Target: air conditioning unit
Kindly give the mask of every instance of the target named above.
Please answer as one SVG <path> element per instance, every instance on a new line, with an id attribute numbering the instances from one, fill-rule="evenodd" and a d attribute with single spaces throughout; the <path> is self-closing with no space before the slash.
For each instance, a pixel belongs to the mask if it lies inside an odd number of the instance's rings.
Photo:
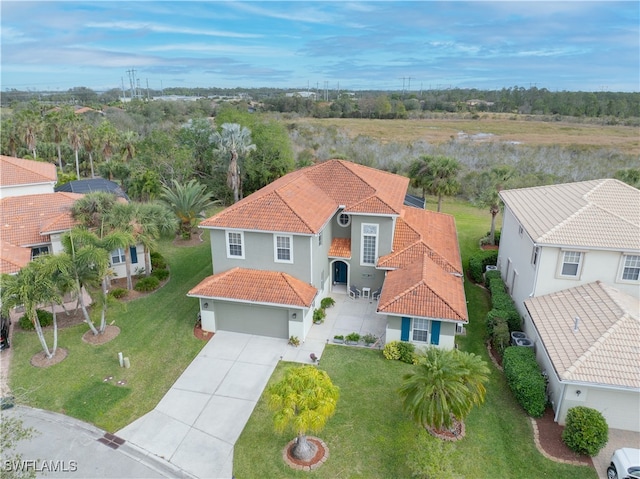
<path id="1" fill-rule="evenodd" d="M 517 339 L 516 342 L 516 346 L 534 348 L 534 343 L 531 339 L 527 338 L 523 338 L 521 339 Z"/>
<path id="2" fill-rule="evenodd" d="M 459 335 L 465 334 L 464 333 L 464 327 L 463 323 L 456 323 L 456 329 L 455 333 Z"/>
<path id="3" fill-rule="evenodd" d="M 511 334 L 511 344 L 515 346 L 518 339 L 523 339 L 527 338 L 526 334 L 524 332 L 520 331 L 512 331 Z"/>
<path id="4" fill-rule="evenodd" d="M 497 271 L 498 269 L 499 268 L 495 265 L 486 265 L 485 270 L 485 272 L 493 271 Z"/>

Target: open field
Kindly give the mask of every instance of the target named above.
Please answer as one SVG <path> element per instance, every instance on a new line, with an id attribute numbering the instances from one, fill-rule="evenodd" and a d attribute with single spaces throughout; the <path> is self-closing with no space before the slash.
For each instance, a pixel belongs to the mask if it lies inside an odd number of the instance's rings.
<path id="1" fill-rule="evenodd" d="M 515 142 L 523 144 L 545 146 L 556 145 L 578 149 L 607 148 L 616 149 L 625 154 L 640 155 L 640 128 L 627 126 L 585 124 L 559 121 L 555 122 L 534 120 L 530 117 L 511 115 L 481 114 L 479 119 L 416 119 L 398 120 L 318 118 L 297 118 L 293 120 L 286 120 L 285 123 L 302 125 L 306 124 L 325 127 L 334 126 L 346 132 L 350 138 L 365 136 L 377 139 L 383 143 L 393 142 L 408 143 L 422 140 L 429 143 L 440 144 L 456 139 L 467 139 L 474 142 Z"/>

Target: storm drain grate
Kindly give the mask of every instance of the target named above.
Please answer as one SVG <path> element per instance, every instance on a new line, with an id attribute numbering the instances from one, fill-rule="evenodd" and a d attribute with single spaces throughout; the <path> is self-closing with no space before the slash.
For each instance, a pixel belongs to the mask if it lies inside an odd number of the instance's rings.
<path id="1" fill-rule="evenodd" d="M 98 441 L 113 449 L 117 449 L 121 445 L 125 443 L 125 440 L 110 433 L 105 433 L 103 437 L 99 438 Z"/>

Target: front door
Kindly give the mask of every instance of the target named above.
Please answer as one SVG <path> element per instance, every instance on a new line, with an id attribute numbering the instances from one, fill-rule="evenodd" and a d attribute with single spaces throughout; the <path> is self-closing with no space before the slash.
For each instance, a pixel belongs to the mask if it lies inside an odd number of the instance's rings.
<path id="1" fill-rule="evenodd" d="M 334 275 L 333 280 L 334 284 L 347 284 L 347 264 L 341 261 L 336 261 L 334 264 Z"/>

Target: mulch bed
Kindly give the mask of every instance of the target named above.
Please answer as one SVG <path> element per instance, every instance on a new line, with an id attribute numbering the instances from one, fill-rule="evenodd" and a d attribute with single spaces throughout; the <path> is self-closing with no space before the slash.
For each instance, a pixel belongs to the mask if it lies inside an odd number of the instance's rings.
<path id="1" fill-rule="evenodd" d="M 57 348 L 55 355 L 51 358 L 47 358 L 45 353 L 43 351 L 36 354 L 31 358 L 30 363 L 35 367 L 44 368 L 52 366 L 59 363 L 65 359 L 68 354 L 68 350 L 61 348 Z"/>
<path id="2" fill-rule="evenodd" d="M 194 336 L 198 339 L 207 341 L 213 337 L 215 333 L 203 330 L 198 323 L 194 328 L 193 332 Z"/>
<path id="3" fill-rule="evenodd" d="M 429 427 L 426 427 L 426 430 L 433 436 L 443 440 L 452 441 L 456 441 L 460 440 L 464 438 L 466 434 L 464 422 L 458 421 L 454 419 L 454 426 L 450 429 L 437 429 Z"/>
<path id="4" fill-rule="evenodd" d="M 316 452 L 312 458 L 307 461 L 303 461 L 292 456 L 291 451 L 297 442 L 297 438 L 294 439 L 286 445 L 283 451 L 283 458 L 285 461 L 291 468 L 301 470 L 308 471 L 316 469 L 322 465 L 329 458 L 329 452 L 328 448 L 324 442 L 318 438 L 310 436 L 307 436 L 307 441 L 313 444 L 316 448 Z"/>
<path id="5" fill-rule="evenodd" d="M 112 340 L 120 334 L 120 327 L 113 325 L 107 325 L 104 332 L 95 336 L 91 330 L 87 331 L 82 337 L 82 340 L 87 343 L 94 345 L 99 345 L 104 344 Z"/>
<path id="6" fill-rule="evenodd" d="M 186 240 L 180 236 L 176 236 L 173 242 L 173 246 L 183 247 L 187 247 L 196 246 L 202 244 L 203 242 L 202 236 L 203 232 L 201 231 L 196 231 L 192 233 L 191 238 Z"/>

